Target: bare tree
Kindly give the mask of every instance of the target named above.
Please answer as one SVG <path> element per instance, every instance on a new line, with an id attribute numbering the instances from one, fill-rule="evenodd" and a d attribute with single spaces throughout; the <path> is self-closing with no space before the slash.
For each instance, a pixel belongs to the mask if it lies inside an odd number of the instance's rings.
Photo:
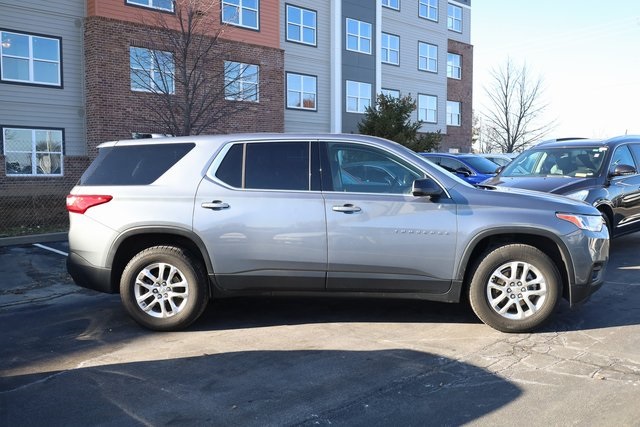
<path id="1" fill-rule="evenodd" d="M 491 105 L 483 114 L 483 142 L 486 147 L 496 148 L 506 153 L 521 151 L 547 134 L 555 125 L 555 121 L 540 124 L 541 117 L 548 105 L 542 101 L 543 91 L 542 79 L 533 77 L 525 64 L 518 68 L 509 58 L 506 63 L 497 69 L 492 70 L 491 74 L 492 80 L 485 90 Z"/>
<path id="2" fill-rule="evenodd" d="M 215 21 L 220 14 L 220 2 L 212 0 L 174 0 L 174 14 L 157 13 L 153 22 L 140 21 L 151 29 L 144 47 L 130 47 L 132 88 L 153 94 L 145 99 L 146 110 L 140 116 L 152 127 L 170 135 L 193 135 L 218 130 L 220 123 L 224 118 L 247 108 L 251 101 L 257 101 L 258 91 L 258 66 L 221 60 L 221 36 L 231 28 Z"/>

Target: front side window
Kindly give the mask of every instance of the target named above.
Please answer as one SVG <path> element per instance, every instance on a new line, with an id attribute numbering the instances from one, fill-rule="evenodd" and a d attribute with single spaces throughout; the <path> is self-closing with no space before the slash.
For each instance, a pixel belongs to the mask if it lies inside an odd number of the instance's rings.
<path id="1" fill-rule="evenodd" d="M 233 187 L 248 189 L 283 190 L 310 190 L 310 142 L 276 142 L 236 144 L 228 150 L 215 173 L 216 178 Z"/>
<path id="2" fill-rule="evenodd" d="M 461 79 L 461 56 L 457 54 L 452 53 L 448 53 L 447 60 L 447 77 L 455 79 Z"/>
<path id="3" fill-rule="evenodd" d="M 438 69 L 437 64 L 437 57 L 438 51 L 437 46 L 427 43 L 419 42 L 419 62 L 418 66 L 419 70 L 433 72 L 437 72 Z"/>
<path id="4" fill-rule="evenodd" d="M 460 111 L 460 102 L 451 101 L 447 101 L 446 113 L 447 125 L 452 126 L 460 126 L 461 122 Z"/>
<path id="5" fill-rule="evenodd" d="M 367 83 L 351 81 L 346 81 L 346 111 L 348 112 L 365 114 L 366 108 L 371 105 L 371 92 L 372 88 L 371 84 Z"/>
<path id="6" fill-rule="evenodd" d="M 259 0 L 222 0 L 222 22 L 229 24 L 252 29 L 259 29 Z"/>
<path id="7" fill-rule="evenodd" d="M 456 5 L 448 4 L 448 16 L 447 21 L 448 29 L 454 31 L 458 32 L 462 32 L 462 8 Z"/>
<path id="8" fill-rule="evenodd" d="M 316 110 L 317 76 L 306 75 L 291 73 L 287 73 L 287 108 L 317 111 Z"/>
<path id="9" fill-rule="evenodd" d="M 287 41 L 296 42 L 316 46 L 316 41 L 317 17 L 315 11 L 291 5 L 286 5 L 286 17 L 287 21 L 286 34 Z"/>
<path id="10" fill-rule="evenodd" d="M 225 61 L 225 99 L 229 100 L 259 102 L 259 66 L 255 65 L 229 61 Z"/>
<path id="11" fill-rule="evenodd" d="M 419 16 L 433 21 L 438 21 L 438 0 L 419 0 Z"/>
<path id="12" fill-rule="evenodd" d="M 136 91 L 167 94 L 175 94 L 174 69 L 173 53 L 147 49 L 132 46 L 130 49 L 130 70 L 131 90 Z"/>
<path id="13" fill-rule="evenodd" d="M 390 153 L 371 147 L 358 144 L 336 143 L 326 143 L 327 150 L 326 154 L 330 173 L 322 175 L 325 179 L 324 187 L 329 191 L 364 193 L 407 194 L 411 192 L 413 181 L 425 176 L 421 171 Z"/>
<path id="14" fill-rule="evenodd" d="M 161 10 L 173 12 L 174 10 L 174 0 L 126 0 L 126 4 L 141 6 Z"/>
<path id="15" fill-rule="evenodd" d="M 418 96 L 418 120 L 423 122 L 432 123 L 437 123 L 437 96 L 420 94 Z"/>
<path id="16" fill-rule="evenodd" d="M 61 87 L 62 83 L 61 72 L 61 38 L 49 37 L 5 31 L 0 31 L 1 78 L 2 82 L 13 82 Z"/>
<path id="17" fill-rule="evenodd" d="M 616 166 L 623 164 L 635 167 L 637 170 L 637 168 L 630 150 L 627 145 L 622 145 L 615 150 L 611 162 L 609 172 L 613 172 Z"/>
<path id="18" fill-rule="evenodd" d="M 6 127 L 2 129 L 3 149 L 5 160 L 6 174 L 11 176 L 26 175 L 33 176 L 50 175 L 61 176 L 63 172 L 63 131 L 59 129 L 34 129 Z"/>
<path id="19" fill-rule="evenodd" d="M 382 0 L 382 6 L 393 9 L 398 10 L 399 10 L 400 7 L 399 2 L 401 0 Z"/>
<path id="20" fill-rule="evenodd" d="M 362 53 L 371 54 L 372 26 L 370 23 L 365 22 L 349 18 L 346 18 L 346 46 L 347 50 Z"/>
<path id="21" fill-rule="evenodd" d="M 394 65 L 399 65 L 399 60 L 400 38 L 395 35 L 384 33 L 382 33 L 382 62 Z"/>

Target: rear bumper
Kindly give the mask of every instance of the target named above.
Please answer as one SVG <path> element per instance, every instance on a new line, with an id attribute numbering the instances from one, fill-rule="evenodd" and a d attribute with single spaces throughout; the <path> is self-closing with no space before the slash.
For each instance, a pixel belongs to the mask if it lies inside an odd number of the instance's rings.
<path id="1" fill-rule="evenodd" d="M 67 258 L 67 270 L 77 285 L 86 288 L 106 293 L 119 293 L 119 288 L 111 284 L 111 269 L 96 267 L 77 254 L 70 252 Z"/>

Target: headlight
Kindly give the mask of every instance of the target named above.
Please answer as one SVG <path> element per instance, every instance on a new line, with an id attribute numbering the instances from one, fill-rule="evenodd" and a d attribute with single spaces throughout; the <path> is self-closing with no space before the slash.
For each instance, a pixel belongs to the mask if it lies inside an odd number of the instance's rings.
<path id="1" fill-rule="evenodd" d="M 567 194 L 564 196 L 574 199 L 582 201 L 585 201 L 589 193 L 588 190 L 580 190 L 575 192 Z"/>
<path id="2" fill-rule="evenodd" d="M 601 231 L 604 223 L 604 218 L 600 215 L 595 216 L 591 215 L 583 215 L 563 213 L 556 213 L 556 217 L 563 220 L 570 222 L 578 227 L 579 229 L 597 232 Z"/>

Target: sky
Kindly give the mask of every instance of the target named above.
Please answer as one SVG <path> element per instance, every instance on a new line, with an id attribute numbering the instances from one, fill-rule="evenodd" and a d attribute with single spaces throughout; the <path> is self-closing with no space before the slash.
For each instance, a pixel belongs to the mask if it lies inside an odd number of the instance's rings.
<path id="1" fill-rule="evenodd" d="M 547 138 L 574 137 L 603 138 L 626 134 L 640 134 L 640 0 L 614 0 L 610 2 L 599 0 L 474 0 L 471 4 L 471 43 L 474 47 L 473 107 L 476 114 L 489 107 L 484 90 L 491 84 L 490 70 L 503 66 L 509 57 L 519 67 L 525 62 L 533 79 L 542 79 L 544 90 L 541 100 L 548 105 L 543 121 L 556 121 L 556 126 L 548 133 Z"/>

